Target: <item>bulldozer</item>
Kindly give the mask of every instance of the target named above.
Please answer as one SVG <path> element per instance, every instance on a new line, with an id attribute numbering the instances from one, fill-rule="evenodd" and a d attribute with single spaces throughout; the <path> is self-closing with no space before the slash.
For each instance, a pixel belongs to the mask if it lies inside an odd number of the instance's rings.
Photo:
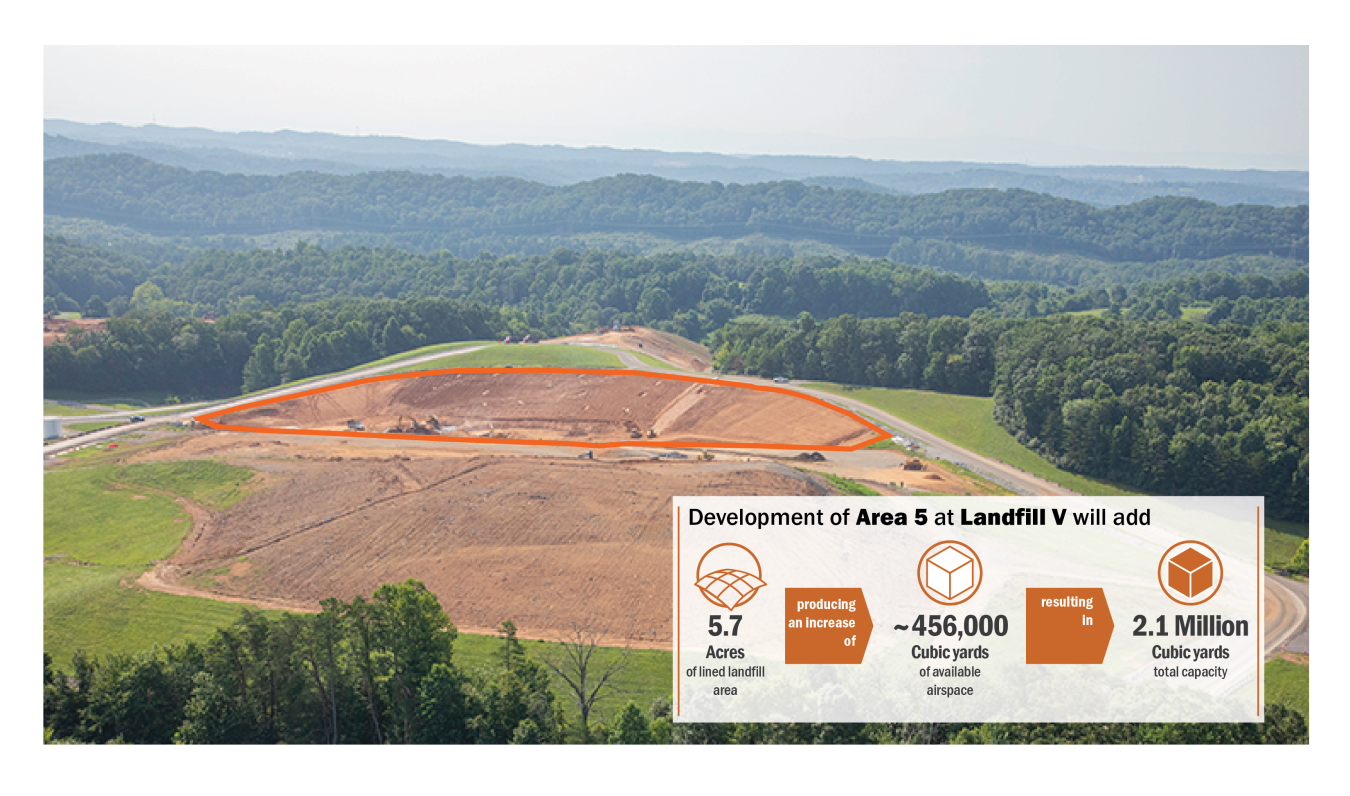
<path id="1" fill-rule="evenodd" d="M 708 451 L 702 451 L 696 458 L 697 460 L 702 461 L 710 461 L 715 459 L 715 455 Z"/>
<path id="2" fill-rule="evenodd" d="M 925 469 L 924 463 L 919 458 L 910 458 L 903 464 L 902 468 L 905 470 L 921 471 Z"/>
<path id="3" fill-rule="evenodd" d="M 349 430 L 356 431 L 365 431 L 364 425 L 360 420 L 351 419 L 346 421 L 346 425 Z"/>

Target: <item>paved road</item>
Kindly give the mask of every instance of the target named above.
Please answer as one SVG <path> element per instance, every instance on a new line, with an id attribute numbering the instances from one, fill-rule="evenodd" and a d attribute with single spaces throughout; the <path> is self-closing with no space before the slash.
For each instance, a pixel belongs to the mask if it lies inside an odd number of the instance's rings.
<path id="1" fill-rule="evenodd" d="M 1282 649 L 1290 652 L 1305 653 L 1309 651 L 1309 606 L 1308 583 L 1267 574 L 1265 578 L 1266 594 L 1266 631 L 1265 658 L 1269 658 Z"/>
<path id="2" fill-rule="evenodd" d="M 209 403 L 192 404 L 190 410 L 149 417 L 143 422 L 117 426 L 45 445 L 42 450 L 45 458 L 76 447 L 113 438 L 126 433 L 137 432 L 149 427 L 186 420 L 207 412 L 235 407 L 266 398 L 290 394 L 320 387 L 329 386 L 446 357 L 480 350 L 489 346 L 483 345 L 424 355 L 381 365 L 373 366 L 311 381 L 302 384 L 279 388 L 246 397 L 213 404 Z M 136 410 L 141 414 L 163 410 L 184 409 L 178 406 L 165 406 Z M 86 422 L 91 418 L 81 417 L 78 422 Z"/>

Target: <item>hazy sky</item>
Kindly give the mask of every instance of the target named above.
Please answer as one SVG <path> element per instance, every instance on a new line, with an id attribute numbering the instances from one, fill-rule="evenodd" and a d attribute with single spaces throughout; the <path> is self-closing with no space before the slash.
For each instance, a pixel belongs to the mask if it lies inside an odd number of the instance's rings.
<path id="1" fill-rule="evenodd" d="M 44 117 L 79 121 L 204 127 L 221 130 L 299 130 L 436 138 L 488 144 L 509 142 L 740 153 L 847 155 L 904 160 L 1010 161 L 1043 164 L 1183 165 L 1228 168 L 1308 169 L 1309 152 L 1309 60 L 1307 47 L 885 47 L 46 47 L 44 51 Z"/>

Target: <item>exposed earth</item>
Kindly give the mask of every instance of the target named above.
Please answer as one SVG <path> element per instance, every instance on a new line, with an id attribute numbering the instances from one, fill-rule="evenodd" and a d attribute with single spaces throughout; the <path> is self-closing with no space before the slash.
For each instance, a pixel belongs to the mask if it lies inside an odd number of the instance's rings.
<path id="1" fill-rule="evenodd" d="M 211 458 L 252 468 L 260 473 L 260 488 L 227 510 L 216 514 L 193 506 L 193 529 L 176 554 L 139 579 L 144 588 L 296 611 L 316 611 L 322 598 L 368 595 L 380 584 L 416 577 L 437 594 L 458 628 L 488 634 L 507 618 L 515 622 L 523 638 L 555 638 L 576 623 L 605 628 L 606 643 L 668 648 L 671 642 L 671 498 L 680 495 L 820 495 L 836 493 L 818 473 L 840 471 L 881 476 L 870 484 L 886 495 L 907 493 L 886 483 L 895 472 L 923 479 L 923 490 L 979 494 L 979 486 L 930 464 L 924 472 L 900 471 L 901 452 L 872 450 L 827 454 L 823 462 L 780 451 L 716 451 L 714 461 L 668 458 L 670 450 L 596 450 L 594 459 L 578 459 L 575 449 L 548 447 L 503 451 L 499 444 L 440 445 L 391 439 L 331 439 L 202 430 L 175 434 L 176 442 L 135 455 L 134 462 Z"/>
<path id="2" fill-rule="evenodd" d="M 576 623 L 605 628 L 609 639 L 665 648 L 671 642 L 671 497 L 677 495 L 824 495 L 830 491 L 823 479 L 776 462 L 577 459 L 573 456 L 402 453 L 335 443 L 318 448 L 305 442 L 206 432 L 180 446 L 155 451 L 143 460 L 183 458 L 209 441 L 224 460 L 264 472 L 269 485 L 222 513 L 197 519 L 179 551 L 141 582 L 148 587 L 251 601 L 269 607 L 315 610 L 322 598 L 368 595 L 381 584 L 415 577 L 426 584 L 461 629 L 487 632 L 509 618 L 528 636 L 549 638 Z"/>
<path id="3" fill-rule="evenodd" d="M 368 382 L 228 413 L 216 419 L 225 426 L 346 431 L 348 420 L 360 421 L 367 432 L 408 433 L 413 419 L 421 423 L 434 416 L 444 436 L 607 443 L 653 438 L 655 443 L 746 444 L 848 447 L 879 436 L 850 415 L 794 394 L 733 385 L 677 380 L 642 372 L 584 373 L 533 373 L 521 372 L 428 374 Z"/>

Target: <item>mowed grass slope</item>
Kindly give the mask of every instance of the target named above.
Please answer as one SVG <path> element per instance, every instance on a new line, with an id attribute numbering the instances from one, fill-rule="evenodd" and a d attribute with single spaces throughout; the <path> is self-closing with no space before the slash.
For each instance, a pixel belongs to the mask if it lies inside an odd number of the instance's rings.
<path id="1" fill-rule="evenodd" d="M 87 655 L 132 654 L 189 640 L 204 642 L 217 628 L 232 624 L 243 609 L 238 604 L 145 591 L 130 584 L 144 568 L 99 566 L 86 566 L 67 561 L 48 561 L 44 566 L 44 651 L 51 655 L 56 667 L 69 671 L 71 658 L 77 650 L 83 650 Z"/>
<path id="2" fill-rule="evenodd" d="M 484 349 L 446 357 L 399 369 L 393 372 L 410 372 L 450 368 L 501 367 L 560 367 L 583 368 L 625 368 L 617 355 L 585 347 L 555 345 L 514 344 L 510 345 L 495 345 Z"/>
<path id="3" fill-rule="evenodd" d="M 1309 695 L 1310 667 L 1280 658 L 1276 658 L 1265 663 L 1265 698 L 1267 702 L 1281 703 L 1298 711 L 1309 718 L 1310 700 Z"/>
<path id="4" fill-rule="evenodd" d="M 1264 523 L 1265 529 L 1265 566 L 1273 568 L 1281 568 L 1286 566 L 1304 540 L 1308 538 L 1308 527 L 1306 523 L 1272 520 L 1267 519 Z"/>
<path id="5" fill-rule="evenodd" d="M 140 651 L 189 639 L 205 640 L 215 628 L 231 623 L 241 609 L 238 605 L 146 592 L 131 583 L 155 561 L 171 555 L 191 528 L 191 515 L 173 499 L 176 494 L 212 508 L 224 508 L 246 494 L 252 471 L 208 460 L 131 465 L 108 463 L 77 469 L 47 471 L 44 478 L 44 648 L 60 666 L 67 666 L 76 649 L 99 655 Z"/>
<path id="6" fill-rule="evenodd" d="M 1128 496 L 1137 494 L 1104 482 L 1063 471 L 1017 442 L 1015 438 L 995 422 L 992 416 L 993 399 L 922 391 L 878 388 L 853 388 L 831 383 L 807 383 L 807 387 L 858 400 L 917 426 L 955 444 L 982 455 L 988 456 L 1085 495 L 1108 496 Z"/>

